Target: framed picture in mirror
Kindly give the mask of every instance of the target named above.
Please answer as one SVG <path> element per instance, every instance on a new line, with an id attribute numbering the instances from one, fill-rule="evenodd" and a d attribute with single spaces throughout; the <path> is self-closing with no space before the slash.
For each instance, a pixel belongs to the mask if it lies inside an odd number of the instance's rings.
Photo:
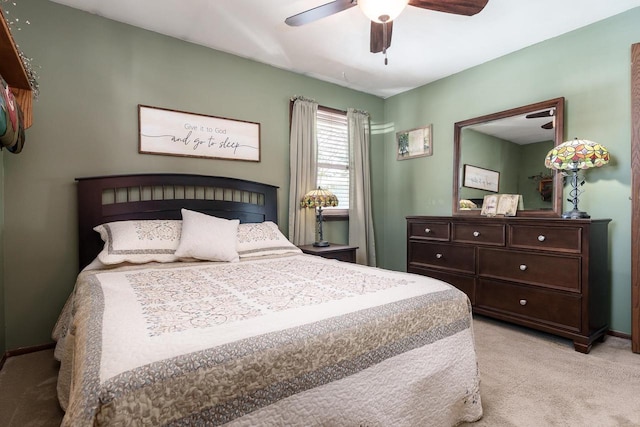
<path id="1" fill-rule="evenodd" d="M 499 186 L 500 172 L 466 164 L 465 163 L 463 171 L 463 186 L 497 193 L 499 190 Z"/>

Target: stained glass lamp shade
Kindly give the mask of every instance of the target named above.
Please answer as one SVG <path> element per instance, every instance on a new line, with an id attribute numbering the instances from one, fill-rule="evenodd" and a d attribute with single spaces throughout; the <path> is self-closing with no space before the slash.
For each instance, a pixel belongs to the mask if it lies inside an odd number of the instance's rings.
<path id="1" fill-rule="evenodd" d="M 571 172 L 571 185 L 570 198 L 567 200 L 573 203 L 573 210 L 563 213 L 561 217 L 573 219 L 590 217 L 587 213 L 578 209 L 579 195 L 581 192 L 578 187 L 585 183 L 579 179 L 579 171 L 595 167 L 600 167 L 608 163 L 610 158 L 608 150 L 600 144 L 589 140 L 576 139 L 567 141 L 553 148 L 547 155 L 545 159 L 545 166 L 550 169 L 565 170 Z"/>
<path id="2" fill-rule="evenodd" d="M 332 192 L 319 188 L 310 191 L 304 195 L 301 201 L 301 208 L 312 208 L 316 209 L 316 223 L 318 235 L 318 240 L 312 245 L 319 247 L 325 247 L 331 245 L 323 239 L 323 220 L 322 207 L 333 207 L 338 206 L 338 199 Z"/>

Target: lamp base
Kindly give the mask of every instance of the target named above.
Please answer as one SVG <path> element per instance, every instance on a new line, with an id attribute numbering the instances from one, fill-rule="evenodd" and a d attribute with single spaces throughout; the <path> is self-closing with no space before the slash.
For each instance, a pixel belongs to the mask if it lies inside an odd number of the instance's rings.
<path id="1" fill-rule="evenodd" d="M 579 211 L 578 209 L 573 209 L 573 210 L 565 212 L 562 214 L 562 218 L 567 219 L 579 219 L 590 218 L 590 215 L 583 211 Z"/>
<path id="2" fill-rule="evenodd" d="M 316 247 L 326 247 L 330 246 L 330 243 L 327 241 L 321 240 L 323 241 L 317 241 L 313 243 L 313 246 Z"/>

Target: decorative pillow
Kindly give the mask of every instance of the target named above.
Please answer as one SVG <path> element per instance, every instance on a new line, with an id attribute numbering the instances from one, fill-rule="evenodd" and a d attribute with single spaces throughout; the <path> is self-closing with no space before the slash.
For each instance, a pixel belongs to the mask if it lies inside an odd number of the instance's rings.
<path id="1" fill-rule="evenodd" d="M 276 224 L 270 221 L 259 223 L 244 223 L 239 225 L 238 232 L 238 251 L 240 258 L 246 258 L 291 253 L 301 253 L 300 249 L 294 245 L 281 233 Z"/>
<path id="2" fill-rule="evenodd" d="M 239 220 L 229 220 L 208 215 L 197 212 L 182 209 L 182 235 L 177 249 L 175 255 L 181 258 L 186 257 L 194 258 L 202 260 L 235 262 L 239 261 L 237 249 L 237 237 Z"/>
<path id="3" fill-rule="evenodd" d="M 181 231 L 181 220 L 132 220 L 130 221 L 118 221 L 100 225 L 94 228 L 100 235 L 105 244 L 103 249 L 98 255 L 99 261 L 106 265 L 117 264 L 125 262 L 138 264 L 152 262 L 173 262 L 179 260 L 175 253 L 180 241 Z"/>

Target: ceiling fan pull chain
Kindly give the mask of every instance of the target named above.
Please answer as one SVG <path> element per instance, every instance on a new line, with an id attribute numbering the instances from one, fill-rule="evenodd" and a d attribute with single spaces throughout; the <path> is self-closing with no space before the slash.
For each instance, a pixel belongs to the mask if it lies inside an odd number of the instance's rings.
<path id="1" fill-rule="evenodd" d="M 383 20 L 383 53 L 385 57 L 384 61 L 385 65 L 388 65 L 387 50 L 387 20 Z"/>

